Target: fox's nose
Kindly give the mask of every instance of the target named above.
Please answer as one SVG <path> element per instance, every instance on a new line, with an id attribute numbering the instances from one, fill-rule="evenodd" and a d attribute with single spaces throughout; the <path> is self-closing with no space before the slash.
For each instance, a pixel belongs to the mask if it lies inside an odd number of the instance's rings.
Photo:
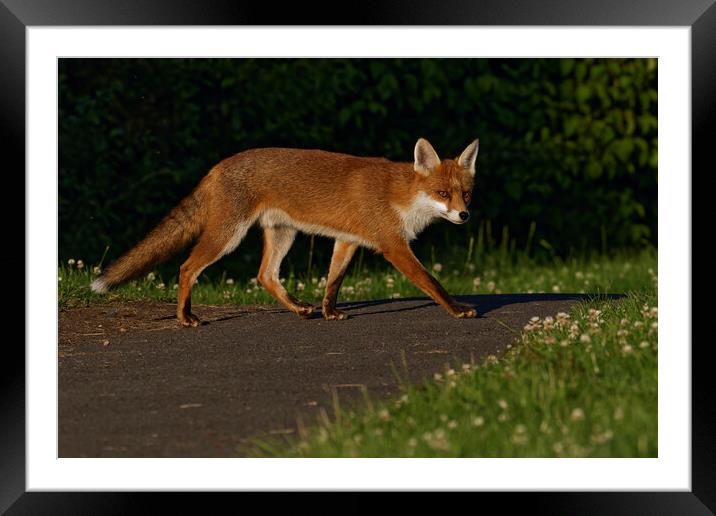
<path id="1" fill-rule="evenodd" d="M 465 211 L 463 211 L 459 213 L 459 216 L 462 221 L 467 221 L 469 217 L 469 212 Z"/>

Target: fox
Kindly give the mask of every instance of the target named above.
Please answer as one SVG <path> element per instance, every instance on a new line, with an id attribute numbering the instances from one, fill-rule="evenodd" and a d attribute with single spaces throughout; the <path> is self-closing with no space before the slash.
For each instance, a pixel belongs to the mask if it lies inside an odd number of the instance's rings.
<path id="1" fill-rule="evenodd" d="M 202 322 L 191 310 L 191 287 L 206 268 L 237 248 L 251 227 L 257 222 L 263 232 L 263 253 L 257 278 L 265 289 L 284 307 L 303 318 L 311 317 L 316 307 L 295 297 L 285 289 L 279 279 L 280 267 L 298 232 L 335 239 L 321 308 L 325 320 L 344 320 L 349 316 L 337 308 L 338 293 L 352 258 L 359 246 L 380 254 L 415 285 L 455 318 L 474 318 L 478 314 L 474 306 L 458 303 L 418 260 L 409 245 L 429 224 L 441 218 L 458 225 L 468 222 L 480 140 L 473 140 L 457 158 L 441 160 L 426 138 L 418 138 L 413 151 L 413 162 L 396 162 L 380 157 L 362 157 L 316 149 L 258 148 L 243 151 L 215 164 L 189 194 L 154 227 L 143 240 L 112 263 L 91 283 L 91 290 L 101 294 L 124 282 L 142 275 L 194 242 L 193 248 L 179 270 L 177 308 L 177 320 L 183 327 L 196 327 Z"/>

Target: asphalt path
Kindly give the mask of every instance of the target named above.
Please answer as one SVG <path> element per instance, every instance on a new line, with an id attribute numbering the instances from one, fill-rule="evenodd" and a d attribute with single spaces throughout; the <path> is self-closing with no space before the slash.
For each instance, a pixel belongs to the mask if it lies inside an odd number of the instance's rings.
<path id="1" fill-rule="evenodd" d="M 59 364 L 59 457 L 225 457 L 251 455 L 255 437 L 295 435 L 299 425 L 311 425 L 322 411 L 331 418 L 335 398 L 343 408 L 364 403 L 365 392 L 372 400 L 398 395 L 400 381 L 422 382 L 448 367 L 484 360 L 487 355 L 501 355 L 533 315 L 543 317 L 567 310 L 583 296 L 559 294 L 462 296 L 458 300 L 476 305 L 477 319 L 455 320 L 429 299 L 398 299 L 339 304 L 350 316 L 345 321 L 324 321 L 319 313 L 307 321 L 277 307 L 195 306 L 195 313 L 206 322 L 198 328 L 179 328 L 174 319 L 175 305 L 155 302 L 100 305 L 60 312 Z"/>

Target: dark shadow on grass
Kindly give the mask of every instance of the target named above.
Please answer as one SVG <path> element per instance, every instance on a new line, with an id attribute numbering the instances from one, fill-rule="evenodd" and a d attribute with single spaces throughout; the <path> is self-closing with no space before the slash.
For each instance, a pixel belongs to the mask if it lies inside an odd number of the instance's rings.
<path id="1" fill-rule="evenodd" d="M 586 301 L 598 299 L 618 299 L 627 297 L 623 294 L 546 294 L 504 294 L 482 295 L 465 295 L 453 296 L 460 302 L 473 306 L 478 311 L 478 318 L 490 312 L 508 305 L 544 301 L 582 300 Z M 336 307 L 342 310 L 346 310 L 351 318 L 360 316 L 416 310 L 437 305 L 434 301 L 424 297 L 413 297 L 411 298 L 404 298 L 351 302 L 339 303 Z M 423 303 L 410 306 L 403 306 L 399 308 L 391 308 L 390 304 L 422 301 Z M 351 311 L 373 307 L 385 307 L 385 309 L 370 310 L 358 313 L 351 313 Z"/>

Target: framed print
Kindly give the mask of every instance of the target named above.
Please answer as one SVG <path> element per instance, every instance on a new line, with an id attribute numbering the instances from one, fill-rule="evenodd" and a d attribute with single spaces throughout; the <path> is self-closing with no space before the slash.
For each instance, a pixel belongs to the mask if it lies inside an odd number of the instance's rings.
<path id="1" fill-rule="evenodd" d="M 1 509 L 13 513 L 99 511 L 128 504 L 134 495 L 83 491 L 531 491 L 507 502 L 539 503 L 555 512 L 709 513 L 715 506 L 712 384 L 702 346 L 691 342 L 691 169 L 705 168 L 707 141 L 713 132 L 716 12 L 712 0 L 655 5 L 645 2 L 594 4 L 514 2 L 376 5 L 348 21 L 313 8 L 272 12 L 261 6 L 154 1 L 119 10 L 108 2 L 2 0 L 1 8 L 4 146 L 13 170 L 24 169 L 26 350 L 9 349 L 4 365 Z"/>

